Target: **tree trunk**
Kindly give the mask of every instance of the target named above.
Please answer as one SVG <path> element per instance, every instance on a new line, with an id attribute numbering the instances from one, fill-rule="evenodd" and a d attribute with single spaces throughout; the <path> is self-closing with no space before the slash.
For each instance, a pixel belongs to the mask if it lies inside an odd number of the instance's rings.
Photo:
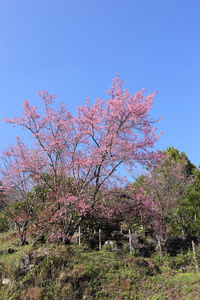
<path id="1" fill-rule="evenodd" d="M 79 226 L 80 226 L 84 218 L 83 216 L 80 216 L 78 220 L 70 227 L 69 226 L 64 230 L 65 236 L 63 238 L 62 243 L 66 245 L 70 244 L 71 239 Z"/>

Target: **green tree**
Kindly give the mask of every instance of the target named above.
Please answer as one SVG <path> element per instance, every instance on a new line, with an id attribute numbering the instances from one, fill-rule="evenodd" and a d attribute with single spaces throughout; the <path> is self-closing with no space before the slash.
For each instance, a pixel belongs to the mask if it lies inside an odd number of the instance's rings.
<path id="1" fill-rule="evenodd" d="M 192 164 L 184 152 L 179 153 L 179 151 L 173 147 L 170 147 L 163 151 L 164 157 L 154 165 L 149 165 L 146 174 L 141 176 L 135 180 L 134 185 L 135 187 L 142 186 L 146 193 L 150 194 L 155 205 L 155 209 L 160 215 L 160 221 L 163 229 L 163 238 L 175 235 L 180 235 L 185 236 L 192 232 L 196 226 L 198 215 L 198 208 L 200 185 L 198 175 L 197 177 L 198 172 L 196 166 Z"/>
<path id="2" fill-rule="evenodd" d="M 176 231 L 176 229 L 181 227 L 182 229 L 182 234 L 188 236 L 194 235 L 198 236 L 200 232 L 199 221 L 200 223 L 200 170 L 196 170 L 193 174 L 193 180 L 187 191 L 185 199 L 177 209 L 176 213 L 176 218 L 175 222 L 171 224 L 173 229 L 171 230 Z"/>
<path id="3" fill-rule="evenodd" d="M 163 150 L 163 153 L 167 155 L 169 155 L 169 159 L 171 159 L 176 162 L 185 161 L 185 171 L 187 175 L 191 175 L 194 174 L 194 173 L 197 168 L 193 163 L 191 163 L 189 159 L 185 153 L 186 152 L 183 152 L 179 153 L 179 150 L 175 148 L 170 146 L 165 150 Z"/>

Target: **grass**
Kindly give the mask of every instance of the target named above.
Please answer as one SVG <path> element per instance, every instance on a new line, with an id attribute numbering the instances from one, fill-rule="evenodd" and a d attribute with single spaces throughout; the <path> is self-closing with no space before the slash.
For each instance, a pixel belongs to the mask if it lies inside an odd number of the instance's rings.
<path id="1" fill-rule="evenodd" d="M 76 300 L 83 299 L 91 300 L 94 299 L 104 300 L 108 299 L 121 300 L 127 300 L 142 299 L 146 300 L 183 299 L 200 299 L 200 273 L 197 274 L 194 266 L 192 253 L 182 254 L 173 258 L 167 255 L 163 257 L 156 255 L 150 259 L 139 257 L 134 257 L 125 251 L 111 252 L 107 250 L 97 251 L 92 251 L 76 245 L 65 246 L 61 245 L 40 245 L 34 250 L 30 244 L 22 247 L 17 245 L 16 238 L 13 233 L 2 233 L 0 236 L 0 270 L 1 278 L 7 278 L 11 280 L 6 284 L 0 283 L 0 299 L 4 300 L 35 299 L 41 300 L 56 299 Z M 22 256 L 26 253 L 37 251 L 39 254 L 44 247 L 48 247 L 48 255 L 44 254 L 39 255 L 35 260 L 31 269 L 27 272 L 22 272 L 21 264 Z M 198 263 L 199 261 L 199 249 L 196 249 Z"/>

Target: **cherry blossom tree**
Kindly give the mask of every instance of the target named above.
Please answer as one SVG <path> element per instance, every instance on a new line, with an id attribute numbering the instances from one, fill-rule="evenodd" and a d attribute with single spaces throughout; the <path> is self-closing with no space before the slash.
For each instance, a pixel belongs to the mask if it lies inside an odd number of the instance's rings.
<path id="1" fill-rule="evenodd" d="M 45 233 L 49 236 L 57 234 L 64 243 L 69 242 L 75 231 L 87 215 L 93 213 L 97 206 L 105 204 L 106 198 L 102 197 L 102 192 L 121 176 L 117 172 L 120 166 L 131 169 L 138 163 L 144 166 L 148 163 L 153 163 L 157 158 L 157 153 L 152 150 L 161 133 L 156 135 L 155 123 L 161 119 L 152 119 L 149 114 L 154 102 L 155 93 L 144 96 L 144 90 L 133 95 L 127 90 L 122 88 L 123 83 L 118 76 L 113 81 L 111 88 L 107 91 L 108 99 L 104 101 L 97 98 L 92 106 L 88 97 L 86 106 L 78 107 L 77 115 L 73 116 L 67 109 L 66 104 L 61 104 L 54 110 L 53 106 L 55 96 L 44 91 L 37 92 L 43 104 L 43 111 L 38 114 L 36 105 L 32 107 L 28 101 L 24 100 L 22 110 L 22 116 L 9 119 L 4 117 L 4 122 L 23 127 L 28 132 L 34 141 L 33 145 L 28 147 L 18 138 L 14 145 L 10 146 L 3 154 L 4 167 L 2 171 L 3 175 L 2 179 L 4 190 L 15 189 L 21 195 L 21 199 L 26 199 L 28 208 L 34 202 L 27 197 L 28 192 L 35 190 L 42 185 L 48 191 L 42 200 L 40 195 L 35 192 L 34 203 L 42 203 L 37 215 L 30 222 L 41 235 Z M 26 218 L 30 220 L 30 215 Z"/>

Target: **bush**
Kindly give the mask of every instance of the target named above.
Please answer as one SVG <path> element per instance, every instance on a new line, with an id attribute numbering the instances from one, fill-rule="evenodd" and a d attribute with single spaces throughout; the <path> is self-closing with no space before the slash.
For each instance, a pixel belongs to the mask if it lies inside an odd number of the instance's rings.
<path id="1" fill-rule="evenodd" d="M 0 213 L 0 233 L 8 231 L 9 227 L 9 223 L 7 217 L 2 213 Z"/>

